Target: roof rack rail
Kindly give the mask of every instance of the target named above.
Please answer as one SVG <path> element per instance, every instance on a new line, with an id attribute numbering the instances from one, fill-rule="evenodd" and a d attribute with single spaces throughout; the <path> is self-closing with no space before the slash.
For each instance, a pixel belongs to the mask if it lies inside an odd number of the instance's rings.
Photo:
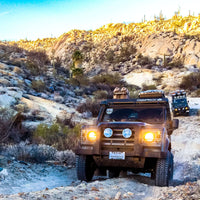
<path id="1" fill-rule="evenodd" d="M 185 90 L 177 90 L 169 93 L 171 94 L 169 95 L 173 96 L 178 95 L 176 96 L 181 95 L 185 95 L 186 94 Z"/>

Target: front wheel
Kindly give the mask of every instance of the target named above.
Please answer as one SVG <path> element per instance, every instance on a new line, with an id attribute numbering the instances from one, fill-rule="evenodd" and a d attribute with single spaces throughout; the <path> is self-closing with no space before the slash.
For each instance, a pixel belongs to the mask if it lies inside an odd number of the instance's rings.
<path id="1" fill-rule="evenodd" d="M 91 181 L 94 174 L 95 169 L 95 165 L 94 161 L 91 156 L 79 155 L 78 155 L 76 159 L 76 166 L 77 176 L 78 180 L 85 181 Z"/>
<path id="2" fill-rule="evenodd" d="M 157 186 L 161 186 L 161 187 L 165 186 L 169 186 L 169 182 L 173 177 L 173 157 L 172 153 L 168 151 L 167 156 L 167 157 L 163 159 L 163 158 L 157 160 L 156 166 L 155 181 L 155 185 Z"/>

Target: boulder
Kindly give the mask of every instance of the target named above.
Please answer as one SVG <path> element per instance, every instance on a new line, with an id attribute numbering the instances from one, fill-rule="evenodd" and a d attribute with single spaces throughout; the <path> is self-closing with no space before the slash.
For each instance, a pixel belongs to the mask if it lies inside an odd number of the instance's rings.
<path id="1" fill-rule="evenodd" d="M 188 54 L 185 59 L 184 62 L 185 65 L 197 65 L 197 64 L 199 60 L 199 58 L 194 54 Z"/>

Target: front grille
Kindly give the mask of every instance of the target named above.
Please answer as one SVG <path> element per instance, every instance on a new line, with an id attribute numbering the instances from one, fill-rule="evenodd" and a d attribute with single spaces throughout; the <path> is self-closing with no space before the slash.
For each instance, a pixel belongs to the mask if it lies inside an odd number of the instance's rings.
<path id="1" fill-rule="evenodd" d="M 113 130 L 113 134 L 111 138 L 106 138 L 103 134 L 104 129 L 103 131 L 102 129 L 102 133 L 101 148 L 103 150 L 121 150 L 126 149 L 133 150 L 134 148 L 134 141 L 135 133 L 133 129 L 132 130 L 132 135 L 131 137 L 127 139 L 123 137 L 122 133 L 123 129 L 117 128 L 115 129 L 111 129 Z"/>

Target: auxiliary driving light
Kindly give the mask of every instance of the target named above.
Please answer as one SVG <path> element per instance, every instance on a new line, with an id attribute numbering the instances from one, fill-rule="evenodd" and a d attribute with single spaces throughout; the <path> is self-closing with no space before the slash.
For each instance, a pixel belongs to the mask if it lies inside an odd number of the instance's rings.
<path id="1" fill-rule="evenodd" d="M 144 140 L 148 142 L 152 142 L 154 139 L 155 138 L 153 133 L 151 132 L 147 132 L 146 134 L 145 132 L 144 139 Z"/>
<path id="2" fill-rule="evenodd" d="M 88 136 L 88 140 L 91 142 L 92 142 L 96 141 L 97 137 L 97 136 L 96 132 L 92 131 L 90 131 L 87 136 Z"/>
<path id="3" fill-rule="evenodd" d="M 107 128 L 103 131 L 105 132 L 103 133 L 105 137 L 109 138 L 110 137 L 113 135 L 113 132 L 111 128 Z"/>
<path id="4" fill-rule="evenodd" d="M 124 138 L 130 138 L 132 136 L 132 132 L 131 129 L 127 128 L 123 130 L 122 134 Z"/>

